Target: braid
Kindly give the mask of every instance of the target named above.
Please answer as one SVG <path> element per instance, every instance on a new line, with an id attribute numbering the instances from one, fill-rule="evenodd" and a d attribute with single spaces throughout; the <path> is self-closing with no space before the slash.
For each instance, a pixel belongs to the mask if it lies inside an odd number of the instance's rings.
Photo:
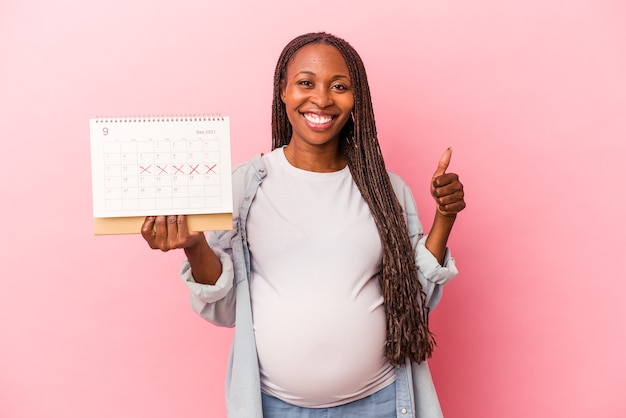
<path id="1" fill-rule="evenodd" d="M 431 356 L 435 342 L 428 328 L 428 308 L 425 300 L 426 296 L 418 279 L 418 274 L 402 208 L 393 190 L 378 142 L 372 103 L 364 65 L 358 54 L 346 41 L 326 33 L 310 33 L 296 38 L 285 47 L 277 63 L 274 79 L 274 92 L 272 108 L 272 121 L 273 149 L 287 145 L 291 139 L 292 131 L 280 94 L 288 63 L 293 56 L 302 46 L 313 43 L 329 44 L 337 48 L 345 59 L 353 85 L 354 103 L 352 118 L 342 130 L 340 146 L 354 180 L 368 206 L 376 224 L 381 240 L 383 252 L 380 282 L 384 302 L 387 326 L 386 356 L 393 365 L 400 365 L 407 357 L 416 362 L 421 362 Z"/>

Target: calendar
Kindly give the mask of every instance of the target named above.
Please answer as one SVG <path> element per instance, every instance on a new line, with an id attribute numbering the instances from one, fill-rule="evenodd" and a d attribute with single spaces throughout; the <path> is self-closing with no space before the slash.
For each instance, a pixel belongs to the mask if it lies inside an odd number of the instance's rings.
<path id="1" fill-rule="evenodd" d="M 229 118 L 222 116 L 187 116 L 176 117 L 95 118 L 90 120 L 93 202 L 93 218 L 118 218 L 181 214 L 232 214 L 232 201 Z"/>

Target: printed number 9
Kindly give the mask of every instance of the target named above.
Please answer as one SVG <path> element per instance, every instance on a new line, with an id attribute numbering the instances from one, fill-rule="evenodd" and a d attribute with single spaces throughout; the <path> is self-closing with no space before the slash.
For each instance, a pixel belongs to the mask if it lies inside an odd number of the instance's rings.
<path id="1" fill-rule="evenodd" d="M 109 132 L 107 127 L 104 127 L 103 130 L 103 135 L 106 135 L 104 136 L 108 135 Z"/>

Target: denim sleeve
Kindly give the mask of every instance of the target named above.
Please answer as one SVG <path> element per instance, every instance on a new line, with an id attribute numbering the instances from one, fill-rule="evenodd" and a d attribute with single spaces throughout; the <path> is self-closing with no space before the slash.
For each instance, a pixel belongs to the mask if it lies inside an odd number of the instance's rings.
<path id="1" fill-rule="evenodd" d="M 214 252 L 219 259 L 222 265 L 222 273 L 214 285 L 201 284 L 194 280 L 189 262 L 186 259 L 181 266 L 180 276 L 187 286 L 190 294 L 190 298 L 192 309 L 203 318 L 212 323 L 218 326 L 229 327 L 234 327 L 235 323 L 235 301 L 234 268 L 229 248 L 220 247 L 219 243 L 223 243 L 227 240 L 229 246 L 232 231 L 220 231 L 220 233 L 210 233 L 209 242 Z"/>
<path id="2" fill-rule="evenodd" d="M 440 265 L 438 261 L 430 251 L 425 247 L 425 243 L 427 236 L 423 236 L 418 242 L 415 252 L 415 256 L 419 277 L 422 287 L 426 294 L 426 302 L 431 312 L 439 302 L 442 295 L 443 285 L 449 281 L 458 274 L 454 258 L 451 257 L 450 249 L 446 249 L 443 265 Z"/>

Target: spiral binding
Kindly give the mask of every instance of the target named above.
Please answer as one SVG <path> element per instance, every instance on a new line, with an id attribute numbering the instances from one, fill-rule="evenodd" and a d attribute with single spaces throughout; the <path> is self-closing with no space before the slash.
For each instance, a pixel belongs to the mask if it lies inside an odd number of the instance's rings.
<path id="1" fill-rule="evenodd" d="M 220 114 L 200 114 L 198 115 L 185 115 L 169 116 L 165 115 L 161 116 L 140 116 L 118 117 L 95 117 L 95 123 L 140 123 L 163 122 L 184 122 L 207 121 L 224 121 L 224 116 Z"/>

